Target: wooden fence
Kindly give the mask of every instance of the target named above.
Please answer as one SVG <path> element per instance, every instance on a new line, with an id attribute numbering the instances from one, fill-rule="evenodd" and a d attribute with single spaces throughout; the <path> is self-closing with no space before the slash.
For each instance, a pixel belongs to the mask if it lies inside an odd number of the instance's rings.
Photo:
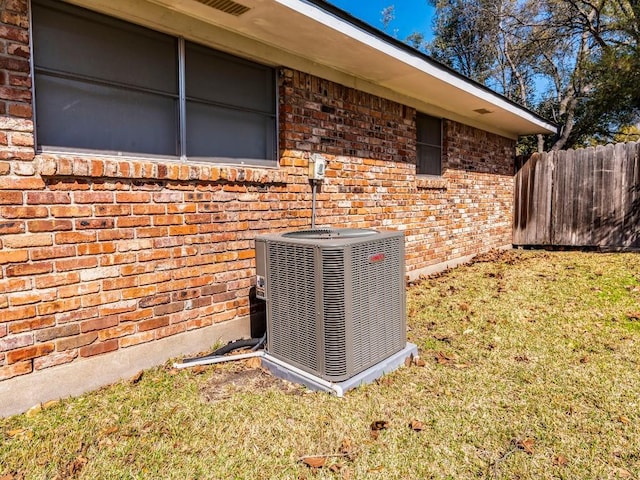
<path id="1" fill-rule="evenodd" d="M 515 188 L 513 240 L 514 245 L 533 245 L 587 247 L 598 247 L 616 249 L 640 249 L 640 143 L 630 142 L 591 148 L 535 154 L 520 168 L 515 177 Z"/>

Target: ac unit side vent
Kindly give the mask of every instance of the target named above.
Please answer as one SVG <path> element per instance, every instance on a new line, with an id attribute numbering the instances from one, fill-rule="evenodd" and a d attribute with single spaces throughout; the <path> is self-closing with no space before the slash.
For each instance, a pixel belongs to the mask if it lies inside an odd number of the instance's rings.
<path id="1" fill-rule="evenodd" d="M 245 13 L 251 9 L 246 6 L 236 2 L 232 0 L 195 0 L 198 2 L 209 7 L 216 9 L 225 13 L 230 14 L 235 16 L 239 16 Z"/>
<path id="2" fill-rule="evenodd" d="M 270 311 L 271 319 L 270 325 L 271 329 L 268 333 L 270 347 L 273 351 L 293 360 L 299 364 L 306 365 L 313 369 L 320 368 L 317 356 L 318 349 L 317 338 L 315 287 L 313 275 L 314 267 L 314 249 L 304 246 L 294 246 L 283 244 L 274 244 L 269 251 L 269 283 L 275 285 L 287 285 L 295 288 L 297 295 L 294 296 L 289 288 L 274 288 Z M 301 297 L 305 301 L 298 301 Z"/>
<path id="3" fill-rule="evenodd" d="M 352 246 L 353 284 L 359 287 L 353 291 L 353 349 L 354 369 L 363 370 L 376 363 L 382 357 L 390 355 L 403 348 L 405 342 L 404 333 L 404 317 L 398 314 L 404 307 L 402 300 L 404 295 L 401 282 L 396 281 L 403 276 L 403 261 L 400 257 L 401 248 L 398 242 L 402 240 L 398 237 Z M 374 255 L 384 255 L 385 261 L 371 263 L 369 259 Z"/>
<path id="4" fill-rule="evenodd" d="M 348 372 L 346 345 L 345 300 L 345 278 L 344 249 L 333 250 L 326 249 L 322 251 L 322 262 L 324 267 L 322 273 L 323 299 L 325 358 L 325 370 L 327 375 L 334 376 L 344 376 Z"/>

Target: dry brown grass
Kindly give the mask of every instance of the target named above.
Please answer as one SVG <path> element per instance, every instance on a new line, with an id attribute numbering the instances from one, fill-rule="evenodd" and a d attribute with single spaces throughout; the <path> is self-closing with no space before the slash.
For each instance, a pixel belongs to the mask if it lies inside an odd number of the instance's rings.
<path id="1" fill-rule="evenodd" d="M 555 478 L 578 479 L 640 478 L 640 320 L 635 316 L 640 310 L 640 254 L 514 251 L 492 256 L 408 288 L 410 340 L 418 345 L 426 365 L 403 368 L 373 384 L 359 388 L 341 399 L 278 382 L 239 363 L 207 367 L 199 372 L 159 368 L 146 372 L 137 384 L 123 382 L 79 398 L 65 400 L 31 416 L 21 415 L 0 421 L 0 478 L 155 478 L 260 479 L 287 478 L 388 479 Z M 300 457 L 324 455 L 320 469 L 310 468 Z M 372 431 L 372 422 L 385 421 L 387 428 Z"/>

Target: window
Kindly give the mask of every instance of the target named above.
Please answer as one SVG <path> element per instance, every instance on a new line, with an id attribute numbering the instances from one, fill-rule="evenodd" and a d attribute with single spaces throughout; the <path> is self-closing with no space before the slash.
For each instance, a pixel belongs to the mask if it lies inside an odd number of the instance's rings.
<path id="1" fill-rule="evenodd" d="M 418 112 L 416 118 L 417 140 L 416 144 L 417 156 L 417 174 L 434 175 L 441 176 L 442 138 L 442 124 L 441 119 L 429 116 Z"/>
<path id="2" fill-rule="evenodd" d="M 38 147 L 42 150 L 95 150 L 130 154 L 155 155 L 215 161 L 272 165 L 277 157 L 275 75 L 273 68 L 254 63 L 139 26 L 57 1 L 37 0 L 32 3 L 37 134 Z"/>

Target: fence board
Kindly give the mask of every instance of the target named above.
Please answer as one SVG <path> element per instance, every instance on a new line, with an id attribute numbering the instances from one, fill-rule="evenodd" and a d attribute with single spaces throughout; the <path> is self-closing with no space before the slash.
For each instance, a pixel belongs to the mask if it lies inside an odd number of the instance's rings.
<path id="1" fill-rule="evenodd" d="M 602 147 L 534 154 L 516 173 L 514 185 L 514 211 L 513 244 L 520 245 L 591 246 L 614 248 L 640 248 L 640 143 L 630 142 L 626 144 L 609 145 Z"/>

